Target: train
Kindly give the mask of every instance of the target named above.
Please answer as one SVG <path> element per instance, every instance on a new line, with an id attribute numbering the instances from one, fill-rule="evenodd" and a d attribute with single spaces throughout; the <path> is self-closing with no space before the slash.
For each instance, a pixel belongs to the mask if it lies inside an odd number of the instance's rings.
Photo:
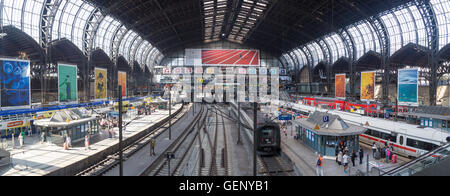
<path id="1" fill-rule="evenodd" d="M 416 158 L 428 152 L 436 149 L 446 143 L 446 139 L 450 136 L 450 132 L 445 131 L 434 128 L 422 127 L 416 125 L 403 122 L 399 122 L 366 116 L 359 114 L 335 110 L 333 110 L 327 112 L 330 112 L 340 116 L 347 122 L 360 125 L 366 122 L 370 125 L 365 133 L 360 135 L 360 142 L 370 146 L 374 143 L 380 142 L 382 144 L 388 144 L 393 146 L 394 152 L 402 156 L 412 158 Z M 291 104 L 293 109 L 297 111 L 301 111 L 305 114 L 309 113 L 317 109 L 317 105 L 314 107 L 306 103 L 304 98 L 303 104 Z M 311 99 L 306 99 L 308 101 L 314 101 Z M 319 103 L 320 101 L 316 99 L 315 101 Z M 329 108 L 321 108 L 325 110 Z"/>
<path id="2" fill-rule="evenodd" d="M 258 111 L 257 116 L 257 127 L 255 132 L 256 134 L 256 147 L 258 155 L 263 156 L 275 156 L 280 154 L 281 148 L 281 129 L 279 125 L 272 119 L 268 115 Z M 249 104 L 241 104 L 242 110 L 247 111 L 245 118 L 249 123 L 253 123 L 254 113 L 253 109 L 253 105 Z M 236 110 L 237 108 L 233 102 L 235 108 Z M 260 107 L 257 108 L 260 110 Z"/>

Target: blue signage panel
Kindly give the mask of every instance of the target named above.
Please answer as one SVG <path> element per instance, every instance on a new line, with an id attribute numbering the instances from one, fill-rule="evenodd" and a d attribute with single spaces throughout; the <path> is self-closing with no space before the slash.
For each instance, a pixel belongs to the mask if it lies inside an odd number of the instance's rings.
<path id="1" fill-rule="evenodd" d="M 283 121 L 288 121 L 292 120 L 292 115 L 281 115 L 280 117 L 279 115 L 279 120 L 281 121 L 285 120 Z"/>
<path id="2" fill-rule="evenodd" d="M 324 116 L 323 118 L 323 122 L 326 123 L 330 122 L 329 121 L 329 116 Z"/>

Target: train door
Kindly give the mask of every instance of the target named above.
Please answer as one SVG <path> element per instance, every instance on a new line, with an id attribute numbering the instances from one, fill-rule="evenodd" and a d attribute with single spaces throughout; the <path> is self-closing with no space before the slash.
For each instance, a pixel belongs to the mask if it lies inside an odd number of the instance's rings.
<path id="1" fill-rule="evenodd" d="M 406 146 L 406 137 L 402 135 L 398 135 L 397 137 L 398 137 L 397 139 L 399 146 Z M 396 147 L 394 147 L 394 151 L 402 154 L 406 154 L 405 149 Z"/>

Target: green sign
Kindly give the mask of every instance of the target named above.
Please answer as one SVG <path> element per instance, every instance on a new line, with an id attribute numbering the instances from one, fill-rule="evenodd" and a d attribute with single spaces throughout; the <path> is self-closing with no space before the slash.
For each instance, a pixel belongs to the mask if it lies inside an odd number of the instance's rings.
<path id="1" fill-rule="evenodd" d="M 59 102 L 76 102 L 78 101 L 77 82 L 77 66 L 60 64 L 59 66 L 58 64 L 58 86 L 59 98 Z"/>

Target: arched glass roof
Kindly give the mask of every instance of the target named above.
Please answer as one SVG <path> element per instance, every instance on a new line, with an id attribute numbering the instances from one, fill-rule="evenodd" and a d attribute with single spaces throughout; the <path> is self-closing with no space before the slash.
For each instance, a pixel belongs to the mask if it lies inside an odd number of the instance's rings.
<path id="1" fill-rule="evenodd" d="M 379 14 L 379 17 L 385 26 L 390 40 L 390 55 L 392 55 L 401 48 L 411 43 L 427 47 L 427 35 L 423 16 L 416 5 L 410 4 Z M 344 31 L 341 31 L 344 38 L 347 39 L 349 34 L 355 45 L 356 53 L 356 57 L 355 61 L 371 50 L 380 53 L 382 49 L 379 35 L 374 28 L 369 22 L 364 20 L 346 27 L 348 34 Z M 439 32 L 439 50 L 450 43 L 450 1 L 446 0 L 432 0 L 430 1 L 437 19 Z M 317 40 L 326 42 L 331 51 L 331 63 L 335 62 L 341 57 L 350 57 L 349 51 L 353 50 L 347 47 L 341 36 L 334 32 Z M 314 66 L 324 59 L 323 50 L 314 42 L 299 47 L 303 48 L 306 56 L 311 59 L 310 63 Z"/>
<path id="2" fill-rule="evenodd" d="M 78 47 L 81 51 L 85 51 L 83 40 L 86 36 L 86 28 L 96 10 L 95 6 L 83 0 L 62 0 L 56 9 L 56 13 L 54 19 L 51 34 L 53 40 L 64 38 L 68 39 Z M 47 1 L 43 0 L 27 0 L 23 1 L 11 0 L 3 0 L 3 10 L 1 18 L 3 25 L 12 25 L 21 30 L 32 37 L 36 42 L 40 43 L 41 35 L 41 26 L 43 19 L 43 10 Z M 132 30 L 131 29 L 119 45 L 119 54 L 123 55 L 128 61 L 137 61 L 142 65 L 146 65 L 145 61 L 151 61 L 153 65 L 160 60 L 163 56 L 158 49 L 154 48 L 151 44 Z M 98 30 L 94 32 L 94 40 L 93 47 L 103 49 L 112 59 L 114 53 L 112 51 L 113 40 L 117 33 L 119 28 L 125 28 L 121 22 L 110 16 L 105 16 L 99 23 Z M 153 55 L 150 57 L 144 57 L 143 55 Z M 149 53 L 151 49 L 154 53 Z"/>

